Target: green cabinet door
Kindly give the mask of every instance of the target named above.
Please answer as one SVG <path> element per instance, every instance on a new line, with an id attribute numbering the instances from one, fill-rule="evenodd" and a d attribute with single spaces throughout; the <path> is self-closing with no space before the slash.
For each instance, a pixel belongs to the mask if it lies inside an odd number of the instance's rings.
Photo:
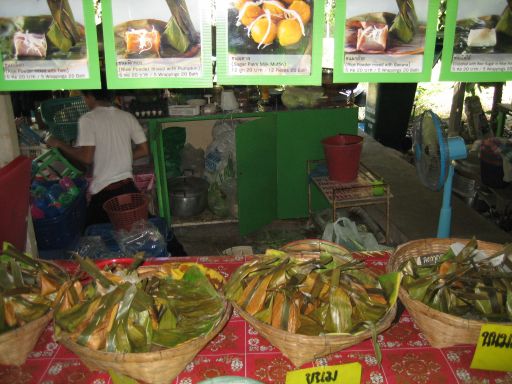
<path id="1" fill-rule="evenodd" d="M 276 142 L 276 115 L 272 113 L 260 118 L 240 124 L 236 130 L 237 180 L 239 211 L 239 230 L 242 235 L 252 232 L 271 222 L 277 218 L 277 170 L 276 155 L 277 151 Z"/>
<path id="2" fill-rule="evenodd" d="M 357 108 L 341 108 L 335 109 L 293 111 L 281 112 L 277 114 L 277 218 L 284 219 L 307 217 L 307 160 L 323 159 L 324 155 L 321 140 L 326 137 L 340 133 L 347 134 L 357 134 Z"/>

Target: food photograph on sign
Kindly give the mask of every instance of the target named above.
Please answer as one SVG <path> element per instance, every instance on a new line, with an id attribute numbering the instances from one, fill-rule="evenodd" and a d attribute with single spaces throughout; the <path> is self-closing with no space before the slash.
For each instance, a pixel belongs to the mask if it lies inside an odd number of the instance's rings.
<path id="1" fill-rule="evenodd" d="M 17 0 L 4 3 L 0 10 L 0 47 L 3 61 L 64 60 L 82 59 L 87 57 L 87 51 L 85 41 L 84 16 L 81 0 Z"/>
<path id="2" fill-rule="evenodd" d="M 112 0 L 112 10 L 114 29 L 116 54 L 118 59 L 177 58 L 189 58 L 199 56 L 201 51 L 200 28 L 200 17 L 199 12 L 201 0 L 147 0 L 143 2 L 131 0 Z"/>
<path id="3" fill-rule="evenodd" d="M 230 54 L 268 54 L 311 55 L 312 48 L 313 0 L 264 0 L 260 1 L 244 0 L 233 0 L 228 11 L 228 50 Z"/>
<path id="4" fill-rule="evenodd" d="M 459 1 L 453 53 L 457 54 L 512 53 L 512 0 L 497 0 L 492 1 L 486 0 L 476 0 L 471 2 L 465 1 Z"/>
<path id="5" fill-rule="evenodd" d="M 422 54 L 424 50 L 428 7 L 428 0 L 384 0 L 376 1 L 346 0 L 345 42 L 345 54 L 373 54 L 396 55 L 407 55 Z"/>

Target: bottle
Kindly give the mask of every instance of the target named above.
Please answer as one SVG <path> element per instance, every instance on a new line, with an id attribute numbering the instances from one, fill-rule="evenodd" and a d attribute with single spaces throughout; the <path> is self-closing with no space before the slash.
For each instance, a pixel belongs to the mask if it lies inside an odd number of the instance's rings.
<path id="1" fill-rule="evenodd" d="M 70 194 L 74 197 L 78 196 L 80 192 L 80 190 L 76 185 L 71 178 L 66 176 L 62 178 L 59 182 L 60 186 L 64 188 L 65 192 Z"/>
<path id="2" fill-rule="evenodd" d="M 272 105 L 270 99 L 270 94 L 269 87 L 267 86 L 262 86 L 260 89 L 260 99 L 258 102 L 258 106 L 257 108 L 259 112 L 265 112 L 272 111 Z"/>
<path id="3" fill-rule="evenodd" d="M 61 194 L 58 200 L 58 202 L 60 205 L 59 210 L 62 211 L 63 211 L 72 204 L 75 199 L 75 196 L 68 191 Z"/>
<path id="4" fill-rule="evenodd" d="M 64 190 L 59 183 L 56 183 L 51 186 L 48 190 L 47 195 L 49 202 L 49 207 L 52 207 L 56 208 L 59 213 L 63 210 L 62 204 L 59 200 L 64 192 Z"/>
<path id="5" fill-rule="evenodd" d="M 45 215 L 44 210 L 37 206 L 36 202 L 35 200 L 31 206 L 31 215 L 34 220 L 44 219 L 45 217 Z"/>

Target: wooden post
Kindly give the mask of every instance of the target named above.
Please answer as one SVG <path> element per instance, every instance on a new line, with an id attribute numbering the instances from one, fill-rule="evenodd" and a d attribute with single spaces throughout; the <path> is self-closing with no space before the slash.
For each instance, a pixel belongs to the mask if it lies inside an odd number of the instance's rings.
<path id="1" fill-rule="evenodd" d="M 11 100 L 9 93 L 0 93 L 0 167 L 4 166 L 15 158 L 20 154 L 19 146 Z"/>
<path id="2" fill-rule="evenodd" d="M 466 83 L 461 82 L 457 82 L 454 86 L 454 90 L 448 128 L 448 136 L 456 136 L 460 135 L 460 131 L 461 121 L 463 111 Z"/>
<path id="3" fill-rule="evenodd" d="M 0 93 L 0 167 L 2 167 L 20 155 L 19 145 L 15 122 L 11 98 L 9 93 Z M 27 238 L 26 251 L 30 253 L 35 257 L 38 257 L 38 252 L 32 220 L 28 211 L 27 213 L 28 217 L 27 228 Z"/>
<path id="4" fill-rule="evenodd" d="M 490 122 L 492 131 L 496 134 L 497 126 L 497 120 L 499 112 L 498 108 L 498 104 L 502 103 L 503 89 L 504 83 L 496 83 L 494 86 L 494 91 L 492 107 L 491 112 Z"/>

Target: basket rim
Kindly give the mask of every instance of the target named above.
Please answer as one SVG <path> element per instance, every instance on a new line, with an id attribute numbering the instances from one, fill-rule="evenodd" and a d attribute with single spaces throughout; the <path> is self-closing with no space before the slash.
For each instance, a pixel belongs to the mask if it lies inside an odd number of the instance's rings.
<path id="1" fill-rule="evenodd" d="M 103 208 L 107 211 L 114 212 L 112 213 L 128 212 L 139 209 L 145 206 L 149 203 L 147 196 L 143 193 L 139 192 L 134 192 L 130 193 L 127 193 L 115 196 L 109 199 L 103 203 Z M 131 198 L 134 196 L 140 197 L 142 204 L 134 208 L 132 208 L 128 210 L 116 210 L 111 208 L 110 205 L 113 204 L 120 199 L 121 196 L 129 197 Z"/>
<path id="2" fill-rule="evenodd" d="M 429 313 L 435 313 L 436 315 L 444 317 L 447 321 L 451 322 L 447 325 L 456 325 L 460 323 L 466 323 L 472 325 L 496 324 L 505 325 L 512 325 L 512 322 L 498 322 L 469 319 L 447 313 L 433 308 L 429 306 L 418 300 L 411 298 L 407 291 L 404 288 L 400 287 L 399 292 L 399 297 L 402 302 L 409 312 L 415 312 L 413 313 L 423 312 L 423 315 L 427 315 Z M 417 309 L 411 308 L 408 305 L 407 301 L 410 301 L 420 308 Z"/>
<path id="3" fill-rule="evenodd" d="M 100 350 L 95 350 L 79 344 L 72 340 L 67 332 L 62 332 L 56 339 L 64 344 L 68 343 L 81 352 L 87 353 L 88 355 L 95 354 L 97 358 L 105 357 L 110 361 L 115 361 L 126 358 L 126 362 L 135 362 L 139 359 L 144 360 L 157 356 L 164 357 L 171 357 L 175 356 L 176 352 L 182 349 L 186 349 L 190 345 L 200 341 L 204 341 L 204 345 L 206 344 L 220 333 L 230 319 L 233 306 L 228 300 L 224 298 L 226 304 L 224 313 L 217 325 L 206 334 L 190 339 L 171 348 L 164 348 L 149 352 L 132 352 L 128 353 L 114 352 L 108 352 Z"/>
<path id="4" fill-rule="evenodd" d="M 39 327 L 44 323 L 48 323 L 52 320 L 53 314 L 53 309 L 50 308 L 44 315 L 17 328 L 11 330 L 7 332 L 0 334 L 0 344 L 6 343 L 12 336 L 21 332 L 25 334 L 29 326 L 31 330 L 35 330 Z M 18 338 L 14 339 L 19 342 Z"/>
<path id="5" fill-rule="evenodd" d="M 317 341 L 321 339 L 332 341 L 351 338 L 361 341 L 368 339 L 372 335 L 372 331 L 369 329 L 355 335 L 348 333 L 332 334 L 334 333 L 313 336 L 296 333 L 292 333 L 263 322 L 257 319 L 238 306 L 238 304 L 231 302 L 233 307 L 246 321 L 252 325 L 254 323 L 259 327 L 264 328 L 268 328 L 268 330 L 284 336 L 289 340 L 295 338 L 299 338 L 306 341 Z M 377 332 L 378 333 L 388 328 L 388 321 L 390 325 L 396 316 L 397 310 L 397 303 L 396 303 L 388 309 L 375 325 Z"/>
<path id="6" fill-rule="evenodd" d="M 444 317 L 447 322 L 449 321 L 449 325 L 454 326 L 461 323 L 477 326 L 492 323 L 503 325 L 510 325 L 512 322 L 497 322 L 470 319 L 466 319 L 462 317 L 453 315 L 433 308 L 424 303 L 419 300 L 411 298 L 406 289 L 400 286 L 399 291 L 399 297 L 406 308 L 411 315 L 420 313 L 423 317 L 429 313 L 435 313 L 436 315 Z M 429 242 L 434 243 L 446 243 L 451 242 L 448 247 L 455 242 L 460 242 L 462 243 L 470 241 L 470 239 L 456 238 L 448 238 L 444 239 L 434 238 L 428 238 L 424 239 L 417 239 L 404 243 L 397 247 L 390 257 L 386 268 L 388 272 L 398 272 L 398 266 L 394 267 L 392 262 L 399 251 L 415 244 L 425 244 Z M 478 240 L 478 249 L 483 250 L 480 246 L 500 246 L 502 244 Z M 412 302 L 418 309 L 410 307 L 408 302 Z M 408 256 L 407 260 L 413 258 Z"/>
<path id="7" fill-rule="evenodd" d="M 302 239 L 289 242 L 281 246 L 279 249 L 285 252 L 290 253 L 313 252 L 322 252 L 321 246 L 326 245 L 336 249 L 344 252 L 347 254 L 351 254 L 351 251 L 345 247 L 337 243 L 330 241 L 322 239 L 312 238 L 305 238 L 307 239 Z M 287 249 L 292 248 L 298 245 L 312 245 L 313 242 L 317 242 L 319 249 L 315 250 L 305 251 L 289 250 Z"/>

